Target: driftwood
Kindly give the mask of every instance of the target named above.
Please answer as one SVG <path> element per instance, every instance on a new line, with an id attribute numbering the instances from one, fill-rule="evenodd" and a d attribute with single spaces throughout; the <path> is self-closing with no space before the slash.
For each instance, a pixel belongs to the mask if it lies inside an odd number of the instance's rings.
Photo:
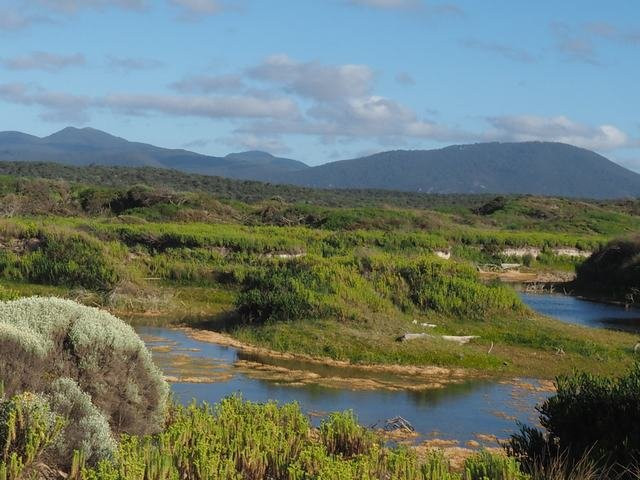
<path id="1" fill-rule="evenodd" d="M 451 336 L 447 335 L 437 336 L 425 333 L 406 333 L 400 337 L 396 340 L 403 342 L 423 338 L 437 339 L 439 338 L 448 341 L 457 343 L 461 345 L 469 343 L 472 339 L 480 338 L 477 336 Z"/>
<path id="2" fill-rule="evenodd" d="M 386 431 L 395 431 L 400 430 L 410 432 L 415 432 L 415 428 L 407 420 L 400 416 L 398 416 L 387 420 L 386 419 L 385 426 L 382 428 Z"/>

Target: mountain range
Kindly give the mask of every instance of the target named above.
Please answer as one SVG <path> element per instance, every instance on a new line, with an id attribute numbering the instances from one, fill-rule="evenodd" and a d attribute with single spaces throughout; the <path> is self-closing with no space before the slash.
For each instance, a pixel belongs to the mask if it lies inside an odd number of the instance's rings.
<path id="1" fill-rule="evenodd" d="M 181 149 L 168 149 L 123 139 L 95 129 L 69 127 L 43 138 L 19 132 L 0 132 L 0 161 L 23 161 L 54 162 L 80 166 L 91 165 L 146 166 L 174 169 L 185 172 L 321 188 L 382 189 L 430 193 L 513 193 L 590 198 L 640 197 L 640 175 L 625 168 L 592 151 L 565 144 L 547 142 L 485 143 L 458 145 L 432 150 L 400 150 L 384 152 L 364 157 L 333 162 L 311 167 L 301 161 L 278 157 L 259 151 L 232 153 L 223 157 L 204 155 Z"/>

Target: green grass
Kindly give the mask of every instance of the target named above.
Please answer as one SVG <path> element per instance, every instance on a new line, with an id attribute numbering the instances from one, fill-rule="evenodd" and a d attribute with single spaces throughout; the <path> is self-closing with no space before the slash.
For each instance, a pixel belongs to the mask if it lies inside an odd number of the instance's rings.
<path id="1" fill-rule="evenodd" d="M 307 201 L 298 188 L 276 197 L 259 185 L 216 180 L 216 197 L 183 183 L 180 192 L 156 184 L 116 187 L 105 179 L 102 186 L 55 180 L 24 179 L 0 176 L 0 199 L 15 217 L 0 220 L 0 299 L 33 294 L 55 294 L 105 308 L 138 322 L 181 322 L 221 328 L 248 342 L 281 351 L 301 352 L 354 362 L 458 366 L 493 372 L 535 372 L 548 376 L 570 364 L 599 369 L 627 361 L 631 340 L 627 335 L 587 331 L 543 319 L 524 308 L 510 288 L 482 283 L 475 272 L 477 265 L 525 262 L 527 271 L 572 271 L 582 261 L 553 254 L 553 248 L 568 247 L 589 251 L 601 247 L 613 236 L 640 228 L 640 210 L 635 202 L 595 202 L 522 196 L 493 199 L 489 197 L 392 195 L 368 192 L 325 192 L 327 201 Z M 437 323 L 434 335 L 477 335 L 481 337 L 463 347 L 436 339 L 399 343 L 395 338 L 407 332 L 422 331 L 421 323 Z M 544 252 L 536 259 L 509 258 L 502 251 L 509 247 L 536 247 Z M 451 260 L 437 260 L 434 253 L 450 250 Z M 60 177 L 89 172 L 61 168 Z M 564 351 L 566 356 L 554 369 L 555 351 Z M 139 178 L 159 180 L 145 169 Z M 90 181 L 91 175 L 74 177 L 74 181 Z M 128 171 L 105 170 L 126 176 Z M 232 193 L 231 184 L 242 191 Z"/>

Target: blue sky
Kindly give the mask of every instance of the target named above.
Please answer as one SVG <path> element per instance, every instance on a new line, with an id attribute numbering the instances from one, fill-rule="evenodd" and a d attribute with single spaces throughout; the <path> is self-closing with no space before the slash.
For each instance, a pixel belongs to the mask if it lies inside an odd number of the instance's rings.
<path id="1" fill-rule="evenodd" d="M 632 0 L 603 2 L 591 0 L 545 1 L 493 0 L 489 2 L 457 0 L 438 2 L 407 0 L 0 0 L 0 130 L 17 130 L 44 136 L 68 125 L 93 127 L 133 140 L 217 155 L 254 148 L 316 164 L 391 149 L 433 148 L 455 143 L 534 140 L 562 141 L 592 149 L 634 170 L 640 170 L 640 97 L 637 86 L 640 75 L 640 3 Z"/>

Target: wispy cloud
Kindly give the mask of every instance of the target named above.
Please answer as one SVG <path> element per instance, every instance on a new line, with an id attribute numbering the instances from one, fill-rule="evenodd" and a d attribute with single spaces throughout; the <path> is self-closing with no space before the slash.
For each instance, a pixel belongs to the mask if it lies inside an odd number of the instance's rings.
<path id="1" fill-rule="evenodd" d="M 179 18 L 186 20 L 197 20 L 212 15 L 218 14 L 229 8 L 229 5 L 219 0 L 169 0 L 170 4 L 178 8 L 180 12 Z"/>
<path id="2" fill-rule="evenodd" d="M 121 113 L 136 115 L 143 115 L 151 113 L 158 113 L 172 115 L 202 117 L 214 119 L 267 118 L 295 118 L 298 114 L 298 109 L 295 102 L 287 98 L 261 98 L 254 96 L 206 96 L 129 94 L 125 93 L 107 95 L 98 101 L 99 105 Z"/>
<path id="3" fill-rule="evenodd" d="M 42 70 L 51 72 L 55 72 L 70 67 L 85 65 L 86 61 L 84 55 L 78 53 L 70 55 L 63 55 L 47 52 L 37 51 L 26 55 L 8 58 L 0 58 L 0 63 L 5 68 L 12 70 Z"/>
<path id="4" fill-rule="evenodd" d="M 513 61 L 525 63 L 532 63 L 537 61 L 536 56 L 526 50 L 509 45 L 495 42 L 488 42 L 476 39 L 467 39 L 460 42 L 464 47 L 494 54 Z"/>
<path id="5" fill-rule="evenodd" d="M 378 9 L 391 10 L 419 11 L 430 14 L 449 15 L 464 15 L 463 9 L 455 3 L 433 3 L 422 0 L 346 0 L 350 5 L 360 6 Z"/>
<path id="6" fill-rule="evenodd" d="M 185 93 L 206 93 L 226 91 L 232 91 L 237 92 L 245 89 L 245 84 L 241 75 L 235 74 L 224 74 L 222 75 L 198 75 L 188 76 L 171 84 L 170 87 L 177 91 Z"/>
<path id="7" fill-rule="evenodd" d="M 580 62 L 595 65 L 601 65 L 601 61 L 596 51 L 595 45 L 592 36 L 581 29 L 575 29 L 566 24 L 557 22 L 551 25 L 551 31 L 555 38 L 555 45 L 557 50 L 566 60 Z"/>
<path id="8" fill-rule="evenodd" d="M 405 72 L 399 72 L 395 77 L 396 82 L 403 85 L 411 86 L 416 84 L 415 80 L 409 73 Z"/>
<path id="9" fill-rule="evenodd" d="M 35 87 L 20 83 L 13 83 L 9 84 L 0 84 L 0 99 L 7 102 L 30 106 L 35 106 L 43 108 L 40 117 L 46 121 L 83 123 L 88 120 L 88 110 L 91 105 L 92 101 L 89 97 L 62 92 L 50 91 L 39 87 Z"/>
<path id="10" fill-rule="evenodd" d="M 115 70 L 119 70 L 127 72 L 138 70 L 149 70 L 162 67 L 164 63 L 158 60 L 149 58 L 119 57 L 119 56 L 108 55 L 106 58 L 108 68 Z"/>
<path id="11" fill-rule="evenodd" d="M 74 13 L 83 9 L 91 9 L 120 8 L 138 10 L 145 8 L 148 4 L 147 0 L 35 0 L 31 3 L 37 3 L 42 7 L 61 12 Z"/>

